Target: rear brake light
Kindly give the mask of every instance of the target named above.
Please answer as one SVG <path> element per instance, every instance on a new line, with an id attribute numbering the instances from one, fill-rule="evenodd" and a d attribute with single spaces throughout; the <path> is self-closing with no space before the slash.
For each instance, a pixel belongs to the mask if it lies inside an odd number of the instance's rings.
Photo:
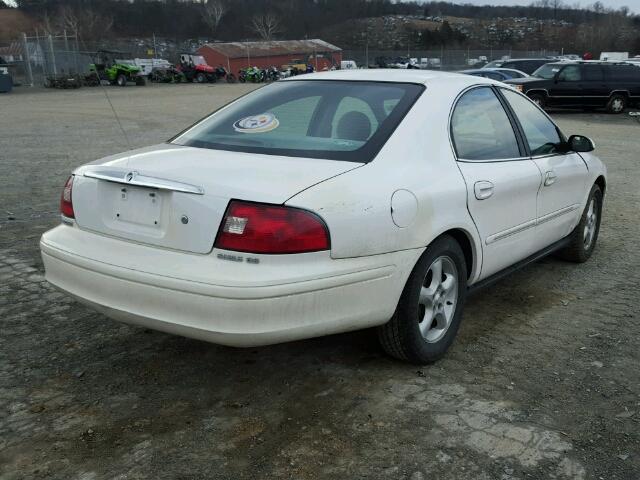
<path id="1" fill-rule="evenodd" d="M 73 176 L 70 176 L 67 180 L 64 186 L 61 197 L 60 205 L 60 209 L 61 213 L 64 217 L 71 218 L 75 218 L 72 200 L 72 196 Z"/>
<path id="2" fill-rule="evenodd" d="M 232 201 L 229 205 L 216 240 L 215 247 L 228 250 L 253 253 L 279 254 L 311 252 L 329 249 L 330 245 L 328 229 L 322 220 L 316 215 L 305 210 L 289 207 L 236 201 Z"/>

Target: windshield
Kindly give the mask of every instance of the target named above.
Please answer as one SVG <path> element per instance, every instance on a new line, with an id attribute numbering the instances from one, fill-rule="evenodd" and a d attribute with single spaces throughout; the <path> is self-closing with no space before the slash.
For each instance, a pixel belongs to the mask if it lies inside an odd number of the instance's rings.
<path id="1" fill-rule="evenodd" d="M 400 83 L 372 82 L 296 80 L 275 83 L 255 91 L 209 117 L 174 139 L 172 143 L 194 147 L 243 152 L 365 162 L 371 161 L 403 118 L 425 87 L 421 85 Z"/>
<path id="2" fill-rule="evenodd" d="M 532 76 L 543 79 L 552 79 L 555 75 L 560 70 L 561 66 L 556 64 L 545 64 L 532 73 Z"/>
<path id="3" fill-rule="evenodd" d="M 203 56 L 193 56 L 193 61 L 195 65 L 206 65 L 206 62 Z"/>

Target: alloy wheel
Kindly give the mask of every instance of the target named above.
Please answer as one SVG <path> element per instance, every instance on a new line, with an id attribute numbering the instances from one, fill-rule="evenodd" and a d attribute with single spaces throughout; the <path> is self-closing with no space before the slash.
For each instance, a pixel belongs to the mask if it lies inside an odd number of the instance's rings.
<path id="1" fill-rule="evenodd" d="M 595 198 L 591 198 L 587 212 L 586 217 L 586 223 L 584 228 L 583 237 L 584 246 L 585 250 L 589 250 L 593 242 L 595 236 L 597 225 L 597 215 L 596 200 Z"/>
<path id="2" fill-rule="evenodd" d="M 424 340 L 430 343 L 434 343 L 440 340 L 447 331 L 455 314 L 458 295 L 458 270 L 452 259 L 446 256 L 442 256 L 435 259 L 427 271 L 419 297 L 420 318 L 419 329 Z"/>

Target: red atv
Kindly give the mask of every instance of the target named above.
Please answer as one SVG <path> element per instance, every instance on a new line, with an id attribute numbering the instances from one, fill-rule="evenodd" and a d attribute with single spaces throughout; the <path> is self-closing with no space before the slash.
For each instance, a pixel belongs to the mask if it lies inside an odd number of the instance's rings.
<path id="1" fill-rule="evenodd" d="M 183 73 L 188 81 L 200 83 L 211 82 L 217 82 L 217 77 L 215 73 L 215 69 L 209 65 L 207 63 L 203 56 L 196 54 L 184 53 L 180 55 L 180 61 L 178 69 Z"/>

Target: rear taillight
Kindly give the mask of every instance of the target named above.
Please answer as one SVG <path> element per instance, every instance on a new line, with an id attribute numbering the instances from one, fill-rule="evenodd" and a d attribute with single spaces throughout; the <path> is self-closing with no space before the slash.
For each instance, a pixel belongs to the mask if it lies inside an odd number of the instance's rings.
<path id="1" fill-rule="evenodd" d="M 252 203 L 237 201 L 232 201 L 228 207 L 217 237 L 215 246 L 218 248 L 242 252 L 272 254 L 303 253 L 330 249 L 330 243 L 328 230 L 325 224 L 316 214 L 300 209 L 281 206 Z"/>
<path id="2" fill-rule="evenodd" d="M 64 186 L 61 197 L 60 205 L 60 209 L 61 213 L 64 217 L 71 218 L 75 218 L 72 200 L 72 196 L 73 176 L 70 176 L 67 180 Z"/>

